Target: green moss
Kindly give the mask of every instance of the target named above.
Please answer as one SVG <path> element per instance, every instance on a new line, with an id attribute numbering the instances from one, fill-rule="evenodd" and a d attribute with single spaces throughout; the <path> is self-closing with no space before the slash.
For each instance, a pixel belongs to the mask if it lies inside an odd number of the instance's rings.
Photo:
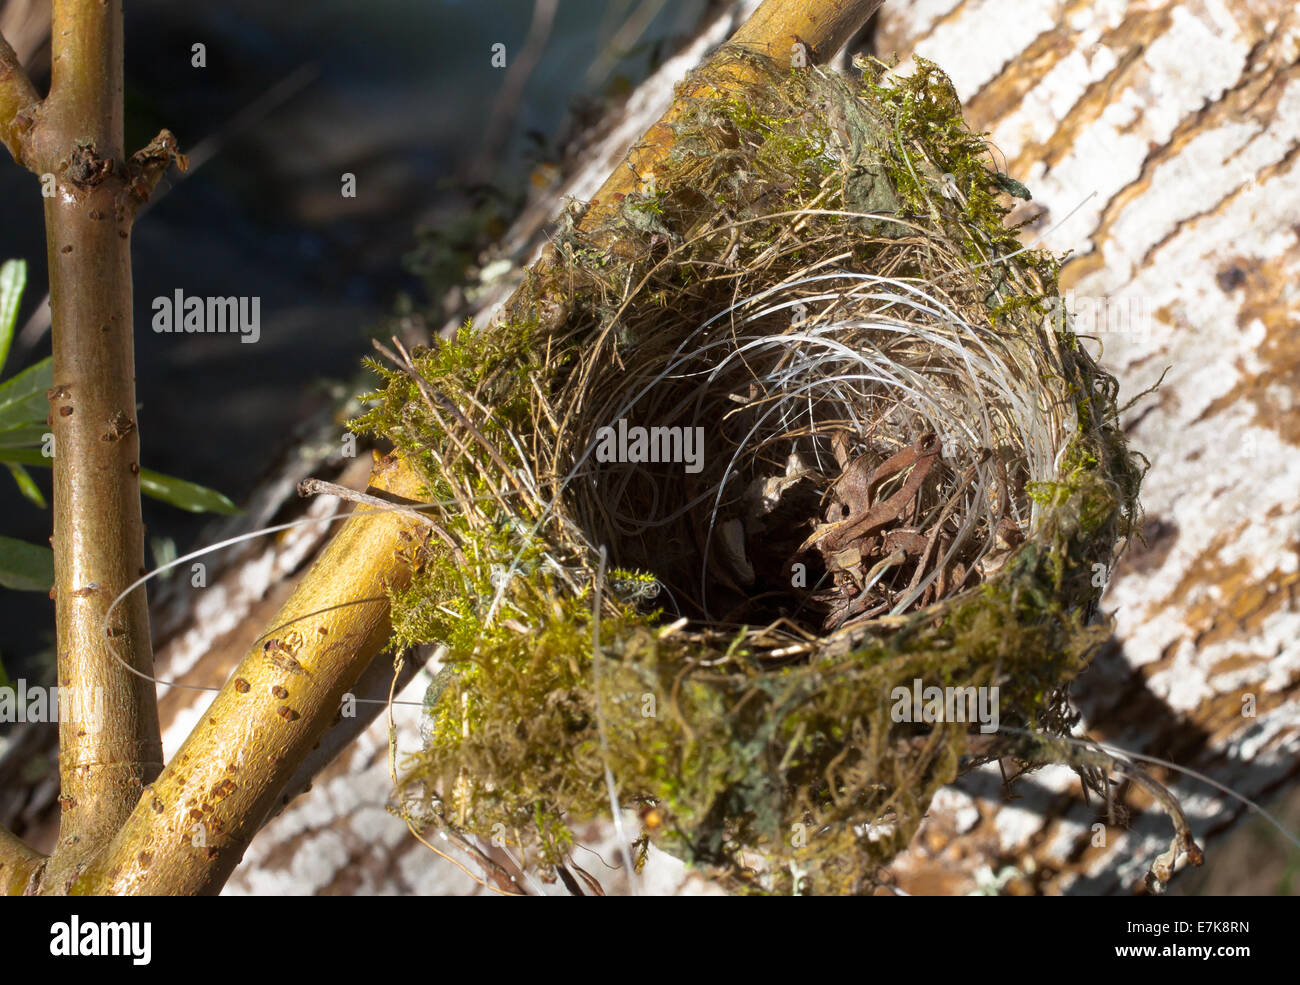
<path id="1" fill-rule="evenodd" d="M 873 61 L 858 84 L 805 71 L 773 76 L 768 86 L 701 101 L 678 120 L 675 149 L 650 194 L 630 197 L 600 239 L 570 228 L 558 239 L 559 271 L 531 279 L 517 311 L 537 310 L 558 292 L 571 313 L 562 329 L 546 334 L 527 318 L 460 334 L 415 356 L 416 376 L 375 366 L 384 383 L 355 427 L 391 439 L 426 480 L 443 533 L 418 544 L 416 577 L 392 598 L 395 645 L 441 644 L 447 669 L 428 691 L 427 746 L 407 764 L 405 791 L 443 825 L 488 836 L 503 829 L 531 866 L 550 876 L 573 848 L 575 824 L 609 812 L 608 770 L 622 804 L 642 812 L 646 837 L 741 892 L 868 892 L 876 870 L 910 839 L 934 793 L 970 763 L 966 723 L 905 724 L 891 718 L 891 693 L 910 683 L 1000 687 L 1003 723 L 1058 732 L 1071 723 L 1062 688 L 1084 668 L 1106 632 L 1084 617 L 1098 597 L 1091 575 L 1135 523 L 1139 474 L 1115 426 L 1115 385 L 1075 345 L 1067 327 L 1053 333 L 1061 364 L 1038 382 L 1073 413 L 1074 432 L 1054 479 L 1027 488 L 1041 512 L 1036 532 L 989 581 L 908 616 L 825 641 L 797 661 L 776 661 L 747 628 L 675 624 L 654 574 L 616 568 L 604 574 L 598 594 L 594 553 L 545 506 L 560 487 L 537 463 L 559 441 L 567 408 L 538 405 L 566 385 L 595 339 L 612 331 L 621 354 L 635 352 L 643 331 L 711 289 L 718 267 L 738 268 L 782 251 L 793 266 L 822 238 L 866 271 L 910 226 L 835 214 L 809 217 L 803 242 L 790 242 L 787 209 L 814 200 L 821 209 L 892 213 L 976 267 L 963 273 L 990 323 L 1034 346 L 1056 293 L 1057 259 L 1025 251 L 1004 223 L 1006 193 L 1020 190 L 992 166 L 986 141 L 966 129 L 952 85 L 934 65 L 919 59 L 917 75 L 899 81 Z M 743 222 L 744 236 L 689 237 L 704 223 Z M 655 279 L 664 238 L 693 247 Z M 629 318 L 624 290 L 644 279 L 650 284 L 634 301 L 643 320 Z M 599 244 L 613 236 L 623 245 L 617 262 Z M 534 499 L 517 495 L 525 473 L 536 482 Z M 450 407 L 460 408 L 483 440 L 470 433 Z"/>

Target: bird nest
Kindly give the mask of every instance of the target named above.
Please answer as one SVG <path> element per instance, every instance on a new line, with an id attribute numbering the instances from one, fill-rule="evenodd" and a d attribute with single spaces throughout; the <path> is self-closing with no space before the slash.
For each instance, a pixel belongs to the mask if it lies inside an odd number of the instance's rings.
<path id="1" fill-rule="evenodd" d="M 390 439 L 424 478 L 432 504 L 428 536 L 411 546 L 416 578 L 392 599 L 396 644 L 438 643 L 445 667 L 426 697 L 426 746 L 407 766 L 403 811 L 420 822 L 491 838 L 534 871 L 571 880 L 574 823 L 629 808 L 640 814 L 637 865 L 653 842 L 741 892 L 866 892 L 915 830 L 934 792 L 971 765 L 1004 755 L 1033 759 L 1017 729 L 1060 735 L 1073 723 L 1063 692 L 1104 636 L 1090 620 L 1104 575 L 1134 524 L 1140 475 L 1116 426 L 1116 385 L 1079 346 L 1058 312 L 1055 258 L 1025 249 L 1004 223 L 1007 195 L 1028 193 L 994 166 L 985 142 L 966 128 L 950 83 L 932 64 L 903 79 L 874 62 L 855 80 L 813 68 L 780 73 L 756 56 L 730 52 L 694 80 L 708 89 L 675 121 L 672 153 L 598 223 L 568 212 L 549 260 L 533 268 L 505 317 L 401 358 L 357 427 Z"/>

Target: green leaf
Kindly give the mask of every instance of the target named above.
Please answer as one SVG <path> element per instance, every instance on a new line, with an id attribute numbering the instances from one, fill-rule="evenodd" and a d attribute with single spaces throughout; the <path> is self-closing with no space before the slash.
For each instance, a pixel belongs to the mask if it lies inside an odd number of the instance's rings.
<path id="1" fill-rule="evenodd" d="M 49 427 L 42 422 L 38 424 L 29 424 L 0 431 L 0 448 L 28 448 L 41 444 L 45 434 L 49 432 Z"/>
<path id="2" fill-rule="evenodd" d="M 22 295 L 25 287 L 27 274 L 26 261 L 19 259 L 10 259 L 0 265 L 0 371 L 7 359 L 11 344 Z"/>
<path id="3" fill-rule="evenodd" d="M 227 496 L 215 490 L 143 468 L 140 472 L 141 490 L 143 494 L 190 512 L 210 512 L 225 515 L 235 515 L 242 512 Z M 9 447 L 4 443 L 8 432 L 0 433 L 0 462 L 11 466 L 51 467 L 54 459 L 45 457 L 39 449 L 27 447 Z"/>
<path id="4" fill-rule="evenodd" d="M 141 490 L 146 495 L 190 512 L 210 512 L 227 515 L 237 514 L 242 512 L 232 501 L 222 494 L 206 487 L 148 470 L 142 469 L 140 473 Z"/>
<path id="5" fill-rule="evenodd" d="M 14 428 L 18 426 L 45 422 L 49 412 L 47 392 L 52 386 L 52 359 L 47 357 L 0 385 L 0 431 Z"/>
<path id="6" fill-rule="evenodd" d="M 13 686 L 6 672 L 2 662 L 0 662 L 0 688 L 9 688 Z"/>
<path id="7" fill-rule="evenodd" d="M 53 458 L 44 456 L 39 449 L 31 448 L 0 448 L 0 463 L 10 463 L 30 466 L 51 467 L 53 463 Z"/>
<path id="8" fill-rule="evenodd" d="M 1030 191 L 1020 182 L 1005 173 L 997 172 L 995 175 L 995 179 L 1000 188 L 1004 191 L 1013 196 L 1027 201 L 1033 199 Z"/>
<path id="9" fill-rule="evenodd" d="M 41 508 L 45 508 L 47 504 L 41 491 L 23 465 L 15 463 L 6 463 L 18 486 L 21 493 L 29 500 Z"/>
<path id="10" fill-rule="evenodd" d="M 47 591 L 54 584 L 53 553 L 48 547 L 31 544 L 8 537 L 0 537 L 0 585 L 20 591 Z"/>

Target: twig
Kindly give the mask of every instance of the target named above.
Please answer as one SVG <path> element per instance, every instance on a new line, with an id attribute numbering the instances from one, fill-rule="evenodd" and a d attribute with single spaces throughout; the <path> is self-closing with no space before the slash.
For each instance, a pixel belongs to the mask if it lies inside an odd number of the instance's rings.
<path id="1" fill-rule="evenodd" d="M 45 859 L 41 854 L 32 849 L 5 828 L 0 825 L 0 896 L 24 894 L 32 884 L 34 876 L 38 876 Z"/>
<path id="2" fill-rule="evenodd" d="M 124 827 L 74 884 L 75 893 L 190 894 L 217 892 L 242 856 L 248 842 L 271 815 L 290 786 L 306 779 L 298 770 L 339 712 L 343 695 L 352 691 L 373 656 L 390 638 L 388 590 L 403 585 L 411 574 L 403 558 L 408 554 L 415 520 L 385 502 L 381 516 L 368 505 L 361 504 L 271 623 L 276 629 L 254 645 L 157 781 L 144 790 Z M 412 500 L 424 491 L 412 472 L 390 457 L 377 465 L 372 486 L 395 497 Z"/>
<path id="3" fill-rule="evenodd" d="M 39 104 L 39 96 L 19 61 L 15 51 L 4 38 L 0 35 L 0 139 L 18 164 L 27 165 L 27 137 L 32 124 L 31 110 Z"/>
<path id="4" fill-rule="evenodd" d="M 179 180 L 158 190 L 156 184 L 165 174 L 165 167 L 152 184 L 148 200 L 138 205 L 135 210 L 136 223 L 183 179 L 192 178 L 195 173 L 212 159 L 232 137 L 252 127 L 315 80 L 319 74 L 319 67 L 312 62 L 302 66 L 273 86 L 237 113 L 224 125 L 195 144 L 184 154 L 173 154 L 177 162 L 187 162 L 188 166 L 181 166 Z M 47 293 L 18 334 L 17 344 L 21 352 L 31 349 L 50 326 L 49 294 Z M 171 133 L 163 131 L 156 140 Z"/>
<path id="5" fill-rule="evenodd" d="M 321 495 L 328 495 L 352 502 L 376 507 L 383 510 L 399 513 L 430 525 L 436 525 L 431 517 L 412 506 L 407 506 L 364 493 L 358 492 L 347 487 L 315 478 L 306 478 L 299 483 L 297 488 L 300 496 Z"/>
<path id="6" fill-rule="evenodd" d="M 585 79 L 586 85 L 595 86 L 603 83 L 619 60 L 623 58 L 644 33 L 666 4 L 666 0 L 643 0 L 627 18 L 607 44 L 602 49 L 588 70 Z"/>
<path id="7" fill-rule="evenodd" d="M 535 0 L 532 18 L 523 48 L 511 61 L 488 123 L 480 152 L 465 173 L 481 180 L 488 170 L 499 158 L 508 134 L 509 124 L 516 114 L 529 80 L 541 57 L 544 48 L 551 34 L 559 0 Z"/>
<path id="8" fill-rule="evenodd" d="M 88 856 L 101 849 L 127 819 L 143 787 L 159 773 L 162 758 L 155 688 L 122 666 L 99 630 L 110 601 L 143 571 L 143 530 L 140 501 L 129 241 L 134 193 L 123 162 L 122 3 L 54 0 L 52 86 L 28 142 L 29 166 L 53 176 L 61 193 L 44 199 L 53 321 L 53 387 L 49 392 L 55 451 L 53 467 L 56 626 L 59 682 L 87 701 L 101 702 L 106 713 L 93 729 L 76 720 L 60 720 L 61 821 L 59 839 L 43 879 L 42 891 L 62 892 Z M 114 647 L 129 667 L 146 672 L 153 664 L 145 594 L 137 593 L 120 607 L 112 628 Z"/>

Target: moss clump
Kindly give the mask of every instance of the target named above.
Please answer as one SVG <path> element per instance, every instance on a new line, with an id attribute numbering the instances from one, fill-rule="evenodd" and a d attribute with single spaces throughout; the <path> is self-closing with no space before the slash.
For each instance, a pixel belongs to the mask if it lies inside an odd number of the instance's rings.
<path id="1" fill-rule="evenodd" d="M 436 508 L 412 584 L 392 598 L 396 644 L 440 643 L 446 670 L 428 693 L 427 747 L 408 764 L 403 807 L 415 820 L 506 841 L 545 877 L 568 863 L 575 823 L 609 813 L 610 791 L 642 817 L 641 849 L 652 841 L 742 892 L 869 892 L 880 866 L 908 842 L 935 791 L 971 764 L 1025 748 L 1016 738 L 977 733 L 969 720 L 908 721 L 895 694 L 899 687 L 997 688 L 999 722 L 1059 734 L 1071 724 L 1063 688 L 1087 663 L 1104 633 L 1088 622 L 1096 600 L 1095 565 L 1109 567 L 1136 519 L 1139 473 L 1116 426 L 1115 385 L 1047 314 L 1056 299 L 1056 259 L 1024 250 L 1004 224 L 1004 195 L 1021 189 L 992 165 L 984 140 L 966 130 L 951 84 L 933 64 L 902 80 L 874 62 L 857 81 L 811 69 L 778 74 L 752 55 L 730 51 L 704 71 L 712 90 L 677 121 L 674 148 L 648 187 L 595 229 L 574 225 L 557 236 L 553 262 L 535 269 L 502 321 L 419 352 L 385 381 L 357 427 L 391 439 L 423 475 Z M 617 424 L 660 429 L 677 462 L 600 451 Z M 742 60 L 759 82 L 736 85 L 726 59 Z M 688 434 L 699 434 L 698 461 L 688 456 Z"/>

